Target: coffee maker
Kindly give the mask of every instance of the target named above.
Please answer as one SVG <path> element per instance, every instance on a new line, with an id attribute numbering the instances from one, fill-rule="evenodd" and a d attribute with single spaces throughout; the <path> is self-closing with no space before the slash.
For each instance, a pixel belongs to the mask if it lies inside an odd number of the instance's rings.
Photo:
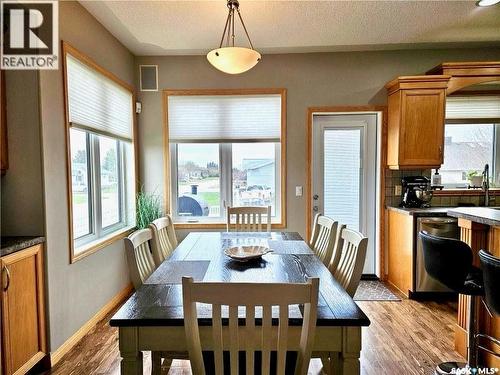
<path id="1" fill-rule="evenodd" d="M 430 201 L 432 197 L 432 192 L 431 188 L 430 179 L 426 177 L 422 176 L 410 176 L 402 178 L 402 201 L 400 205 L 401 207 L 410 208 L 421 208 L 430 207 Z"/>

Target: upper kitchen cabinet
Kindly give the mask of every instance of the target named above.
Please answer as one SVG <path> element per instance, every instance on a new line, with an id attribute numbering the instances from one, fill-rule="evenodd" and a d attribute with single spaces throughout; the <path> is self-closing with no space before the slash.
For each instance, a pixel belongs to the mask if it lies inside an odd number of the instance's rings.
<path id="1" fill-rule="evenodd" d="M 387 164 L 390 169 L 401 169 L 432 168 L 439 167 L 443 161 L 444 125 L 446 90 L 450 76 L 446 75 L 429 75 L 425 76 L 404 76 L 396 78 L 386 85 L 388 92 L 388 127 Z"/>

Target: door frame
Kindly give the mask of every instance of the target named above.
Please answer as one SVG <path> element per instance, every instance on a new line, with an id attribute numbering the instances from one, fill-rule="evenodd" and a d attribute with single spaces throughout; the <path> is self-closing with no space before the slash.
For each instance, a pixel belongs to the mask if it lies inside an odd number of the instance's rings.
<path id="1" fill-rule="evenodd" d="M 312 221 L 311 214 L 312 206 L 311 202 L 312 196 L 312 163 L 313 157 L 312 153 L 313 125 L 313 115 L 320 113 L 324 114 L 329 113 L 336 115 L 369 114 L 377 114 L 381 120 L 380 124 L 381 128 L 379 132 L 381 136 L 380 145 L 379 149 L 380 153 L 376 167 L 380 172 L 379 189 L 379 201 L 378 234 L 379 238 L 378 249 L 379 267 L 380 279 L 384 281 L 386 277 L 385 260 L 385 197 L 385 185 L 387 137 L 387 106 L 375 105 L 365 105 L 361 106 L 330 106 L 308 107 L 307 112 L 307 160 L 306 171 L 307 175 L 306 194 L 306 235 L 308 239 L 310 238 Z"/>

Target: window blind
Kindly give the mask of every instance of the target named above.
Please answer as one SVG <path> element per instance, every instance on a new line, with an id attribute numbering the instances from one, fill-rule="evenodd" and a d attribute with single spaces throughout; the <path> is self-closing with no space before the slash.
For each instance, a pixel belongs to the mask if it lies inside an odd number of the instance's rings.
<path id="1" fill-rule="evenodd" d="M 500 119 L 500 96 L 476 96 L 470 97 L 449 97 L 446 101 L 446 119 Z"/>
<path id="2" fill-rule="evenodd" d="M 171 143 L 188 143 L 209 142 L 213 143 L 236 142 L 253 142 L 258 141 L 279 142 L 281 135 L 281 95 L 194 95 L 178 96 L 172 95 L 168 97 L 168 118 L 169 138 Z"/>
<path id="3" fill-rule="evenodd" d="M 66 61 L 68 98 L 69 121 L 72 127 L 80 128 L 87 131 L 92 131 L 100 134 L 122 138 L 129 140 L 133 139 L 133 98 L 132 93 L 110 79 L 68 54 L 66 54 Z"/>

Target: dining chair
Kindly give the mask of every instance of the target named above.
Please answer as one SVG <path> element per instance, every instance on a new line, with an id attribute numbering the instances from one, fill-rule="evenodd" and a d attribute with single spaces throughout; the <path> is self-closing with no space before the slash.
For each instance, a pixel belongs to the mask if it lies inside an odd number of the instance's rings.
<path id="1" fill-rule="evenodd" d="M 152 239 L 152 230 L 149 228 L 135 231 L 124 239 L 127 259 L 130 276 L 135 289 L 137 290 L 156 268 L 154 260 L 151 251 L 150 243 Z"/>
<path id="2" fill-rule="evenodd" d="M 223 374 L 223 351 L 229 350 L 230 374 L 237 375 L 239 370 L 239 350 L 246 352 L 246 374 L 254 374 L 254 351 L 262 351 L 262 374 L 270 374 L 270 354 L 272 350 L 277 351 L 277 375 L 285 374 L 285 367 L 288 338 L 289 305 L 303 304 L 303 317 L 298 354 L 295 371 L 296 374 L 307 374 L 316 325 L 319 282 L 319 278 L 311 278 L 305 283 L 228 283 L 194 282 L 192 278 L 182 277 L 185 334 L 193 373 L 198 375 L 205 374 L 197 315 L 196 303 L 212 304 L 212 334 L 215 368 L 215 374 Z M 272 306 L 279 306 L 279 322 L 277 337 L 272 331 Z M 255 322 L 256 307 L 262 307 L 262 319 L 261 328 L 257 328 Z M 239 325 L 238 310 L 240 306 L 245 306 L 245 326 Z M 222 306 L 228 306 L 228 325 L 223 327 Z"/>
<path id="3" fill-rule="evenodd" d="M 314 252 L 324 264 L 327 268 L 331 264 L 334 248 L 336 243 L 338 223 L 329 217 L 317 213 L 314 219 L 313 230 L 309 245 Z"/>
<path id="4" fill-rule="evenodd" d="M 134 232 L 124 239 L 129 271 L 134 287 L 137 290 L 152 273 L 156 268 L 155 262 L 151 251 L 150 242 L 153 242 L 153 230 L 149 228 L 134 231 Z M 161 374 L 162 358 L 164 359 L 164 368 L 169 368 L 173 359 L 183 359 L 187 358 L 185 353 L 176 353 L 157 351 L 152 351 L 152 375 Z"/>
<path id="5" fill-rule="evenodd" d="M 227 207 L 227 229 L 228 233 L 232 227 L 234 231 L 242 231 L 259 232 L 263 231 L 263 226 L 265 227 L 264 231 L 271 232 L 271 206 L 243 206 L 241 207 Z M 235 221 L 233 224 L 230 218 L 235 217 Z M 265 222 L 263 222 L 263 216 L 265 216 Z"/>
<path id="6" fill-rule="evenodd" d="M 344 224 L 339 224 L 337 231 L 335 242 L 334 250 L 333 252 L 331 261 L 328 267 L 331 273 L 334 274 L 337 269 L 339 264 L 344 241 L 342 237 L 342 231 L 348 227 Z"/>
<path id="7" fill-rule="evenodd" d="M 170 215 L 165 215 L 167 216 L 154 220 L 149 226 L 152 231 L 152 253 L 155 264 L 159 266 L 165 259 L 169 257 L 178 244 L 172 219 Z"/>
<path id="8" fill-rule="evenodd" d="M 352 298 L 353 297 L 359 284 L 365 261 L 367 248 L 368 239 L 358 232 L 348 228 L 344 228 L 341 233 L 341 238 L 343 242 L 340 254 L 340 259 L 338 265 L 332 274 Z"/>

